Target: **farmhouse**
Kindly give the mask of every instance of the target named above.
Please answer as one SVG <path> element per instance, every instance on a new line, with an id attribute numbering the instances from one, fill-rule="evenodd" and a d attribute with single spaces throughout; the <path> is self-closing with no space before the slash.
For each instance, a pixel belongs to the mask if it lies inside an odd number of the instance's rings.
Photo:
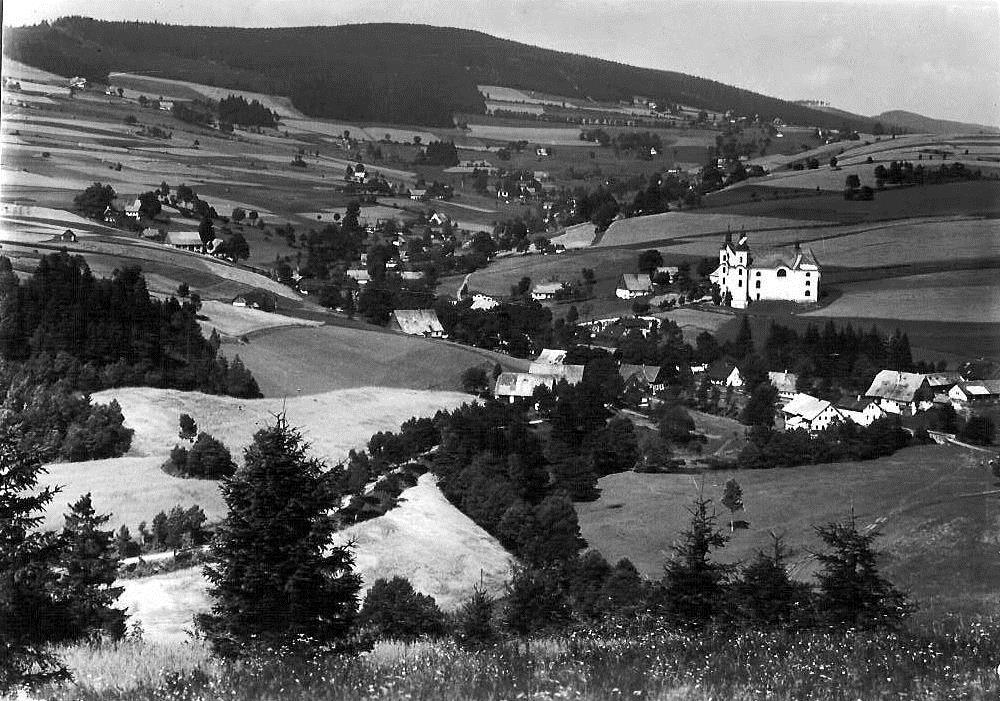
<path id="1" fill-rule="evenodd" d="M 836 408 L 846 420 L 849 420 L 861 426 L 868 426 L 875 421 L 886 417 L 887 413 L 878 402 L 860 397 L 854 400 L 842 401 Z"/>
<path id="2" fill-rule="evenodd" d="M 535 148 L 535 152 L 537 157 L 547 157 L 551 155 L 551 149 L 547 147 L 540 146 Z"/>
<path id="3" fill-rule="evenodd" d="M 437 338 L 447 337 L 434 309 L 419 309 L 417 310 L 395 310 L 390 318 L 389 327 L 409 335 L 413 335 Z"/>
<path id="4" fill-rule="evenodd" d="M 546 387 L 551 390 L 555 385 L 557 378 L 552 376 L 538 375 L 527 373 L 503 372 L 498 376 L 495 387 L 494 396 L 498 399 L 507 398 L 512 405 L 518 399 L 530 399 L 538 387 Z"/>
<path id="5" fill-rule="evenodd" d="M 446 214 L 442 212 L 435 212 L 430 217 L 428 221 L 431 226 L 442 227 L 453 224 L 451 218 Z"/>
<path id="6" fill-rule="evenodd" d="M 791 251 L 771 251 L 752 256 L 746 235 L 741 235 L 737 244 L 733 245 L 731 234 L 727 234 L 725 245 L 720 250 L 718 267 L 710 276 L 710 280 L 720 288 L 720 292 L 732 307 L 744 309 L 753 301 L 764 300 L 784 300 L 802 303 L 815 302 L 819 297 L 820 267 L 811 250 L 803 249 L 796 243 Z"/>
<path id="7" fill-rule="evenodd" d="M 995 403 L 1000 399 L 1000 381 L 996 380 L 975 380 L 977 381 L 960 382 L 954 385 L 948 392 L 948 398 L 956 410 L 965 412 L 976 406 Z"/>
<path id="8" fill-rule="evenodd" d="M 421 201 L 429 199 L 427 188 L 410 188 L 409 191 L 409 199 L 416 201 Z"/>
<path id="9" fill-rule="evenodd" d="M 362 269 L 349 269 L 344 273 L 348 278 L 352 279 L 360 286 L 365 286 L 371 281 L 371 277 L 367 269 L 360 268 Z"/>
<path id="10" fill-rule="evenodd" d="M 844 417 L 831 403 L 806 394 L 798 393 L 781 409 L 784 420 L 786 430 L 803 429 L 813 432 L 824 430 L 834 422 L 843 421 Z"/>
<path id="11" fill-rule="evenodd" d="M 565 361 L 567 351 L 559 349 L 549 349 L 547 348 L 542 350 L 534 362 L 542 364 L 553 365 L 562 365 Z"/>
<path id="12" fill-rule="evenodd" d="M 616 290 L 616 296 L 622 299 L 631 299 L 651 295 L 653 291 L 652 283 L 648 275 L 640 274 L 633 274 L 625 273 L 620 276 Z"/>
<path id="13" fill-rule="evenodd" d="M 579 383 L 583 380 L 584 370 L 584 365 L 557 365 L 534 361 L 529 366 L 529 374 L 554 378 L 557 380 L 564 380 L 568 383 L 574 385 Z"/>
<path id="14" fill-rule="evenodd" d="M 500 305 L 500 301 L 488 295 L 481 293 L 475 293 L 472 297 L 472 302 L 471 309 L 488 311 L 495 308 Z"/>
<path id="15" fill-rule="evenodd" d="M 790 401 L 797 392 L 796 387 L 798 379 L 797 375 L 793 373 L 783 372 L 769 372 L 768 377 L 770 382 L 778 391 L 779 399 L 786 401 Z"/>
<path id="16" fill-rule="evenodd" d="M 537 283 L 533 288 L 531 295 L 533 300 L 542 301 L 554 299 L 559 292 L 566 288 L 566 283 L 560 282 Z"/>
<path id="17" fill-rule="evenodd" d="M 929 386 L 926 375 L 888 370 L 882 370 L 875 377 L 865 396 L 875 400 L 886 412 L 899 415 L 914 415 L 919 411 L 930 407 L 933 393 Z"/>
<path id="18" fill-rule="evenodd" d="M 205 248 L 200 235 L 197 231 L 184 231 L 180 232 L 167 232 L 164 242 L 169 245 L 179 249 L 193 251 L 201 251 Z"/>
<path id="19" fill-rule="evenodd" d="M 666 385 L 666 373 L 663 367 L 652 365 L 642 365 L 622 364 L 619 368 L 619 374 L 624 382 L 626 392 L 633 389 L 646 393 L 656 393 L 662 391 Z"/>
<path id="20" fill-rule="evenodd" d="M 72 230 L 68 229 L 63 232 L 63 233 L 58 235 L 56 239 L 63 242 L 77 242 L 77 236 Z"/>
<path id="21" fill-rule="evenodd" d="M 669 281 L 673 281 L 678 273 L 679 271 L 678 266 L 658 266 L 651 275 L 652 279 L 655 279 L 662 276 L 667 277 Z"/>

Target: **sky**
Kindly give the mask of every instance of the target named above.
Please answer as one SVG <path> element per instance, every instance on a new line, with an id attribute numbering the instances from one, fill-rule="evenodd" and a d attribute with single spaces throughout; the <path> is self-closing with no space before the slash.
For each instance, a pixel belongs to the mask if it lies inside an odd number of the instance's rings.
<path id="1" fill-rule="evenodd" d="M 4 25 L 30 24 L 67 15 L 83 15 L 103 19 L 160 21 L 165 23 L 267 27 L 341 24 L 391 21 L 467 28 L 530 44 L 648 67 L 689 73 L 785 99 L 818 99 L 852 112 L 871 115 L 898 108 L 940 118 L 1000 126 L 1000 0 L 847 0 L 843 2 L 772 0 L 409 0 L 90 0 L 4 0 Z"/>

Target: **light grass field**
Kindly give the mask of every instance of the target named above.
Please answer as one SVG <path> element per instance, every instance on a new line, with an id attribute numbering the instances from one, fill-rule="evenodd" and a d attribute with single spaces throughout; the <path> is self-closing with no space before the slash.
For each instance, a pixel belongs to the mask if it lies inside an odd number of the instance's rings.
<path id="1" fill-rule="evenodd" d="M 96 393 L 92 399 L 100 404 L 116 399 L 122 407 L 126 426 L 136 430 L 130 451 L 122 458 L 76 463 L 52 463 L 41 483 L 65 487 L 46 515 L 44 528 L 60 528 L 66 505 L 88 491 L 93 493 L 95 509 L 113 514 L 110 523 L 115 529 L 124 523 L 132 529 L 141 521 L 150 521 L 155 514 L 179 504 L 186 507 L 196 504 L 202 507 L 211 521 L 224 516 L 224 506 L 214 481 L 183 479 L 167 475 L 160 468 L 173 446 L 182 442 L 177 436 L 179 414 L 189 413 L 202 431 L 209 432 L 228 447 L 237 463 L 242 463 L 243 452 L 257 430 L 273 424 L 275 415 L 283 411 L 291 425 L 299 428 L 311 446 L 312 454 L 332 465 L 344 459 L 350 449 L 363 447 L 374 432 L 396 429 L 411 416 L 430 416 L 440 409 L 453 409 L 473 399 L 469 395 L 453 392 L 433 392 L 371 387 L 282 399 L 251 400 L 149 388 L 122 388 Z"/>
<path id="2" fill-rule="evenodd" d="M 593 243 L 595 236 L 595 226 L 589 222 L 585 222 L 580 224 L 572 226 L 566 228 L 563 233 L 550 239 L 550 242 L 554 245 L 562 245 L 568 250 L 587 248 Z"/>
<path id="3" fill-rule="evenodd" d="M 738 236 L 741 231 L 752 232 L 762 229 L 788 229 L 822 223 L 815 220 L 802 220 L 765 216 L 753 216 L 707 212 L 672 211 L 667 213 L 623 219 L 613 222 L 597 243 L 597 247 L 630 246 L 642 245 L 647 242 L 662 242 L 667 240 L 716 233 L 724 235 L 728 228 Z"/>
<path id="4" fill-rule="evenodd" d="M 265 329 L 289 326 L 321 326 L 323 322 L 297 318 L 246 307 L 238 307 L 219 301 L 210 300 L 203 302 L 199 316 L 206 316 L 205 320 L 199 319 L 199 323 L 206 337 L 215 329 L 223 336 L 236 337 Z"/>
<path id="5" fill-rule="evenodd" d="M 510 370 L 526 371 L 528 361 L 448 342 L 385 332 L 375 328 L 357 328 L 345 326 L 324 326 L 317 328 L 283 328 L 252 335 L 249 343 L 235 350 L 254 374 L 264 395 L 271 397 L 293 396 L 361 386 L 397 387 L 415 389 L 453 390 L 458 388 L 461 372 L 475 365 L 491 368 L 497 363 Z"/>
<path id="6" fill-rule="evenodd" d="M 750 523 L 750 529 L 736 532 L 729 544 L 717 554 L 719 560 L 731 563 L 745 561 L 770 542 L 769 532 L 784 534 L 786 544 L 794 549 L 793 563 L 797 577 L 809 578 L 817 567 L 809 551 L 819 545 L 811 527 L 850 517 L 852 508 L 861 527 L 877 526 L 883 534 L 877 546 L 887 552 L 882 564 L 888 576 L 915 596 L 925 607 L 954 610 L 983 610 L 995 605 L 1000 581 L 1000 561 L 996 556 L 996 524 L 1000 518 L 1000 504 L 990 492 L 996 482 L 980 464 L 983 455 L 952 446 L 926 446 L 905 449 L 890 457 L 872 461 L 758 470 L 709 472 L 703 476 L 624 473 L 600 479 L 601 499 L 577 505 L 583 536 L 610 561 L 628 556 L 646 576 L 659 577 L 671 546 L 689 517 L 685 509 L 700 492 L 713 499 L 720 523 L 724 525 L 729 514 L 720 504 L 725 482 L 734 477 L 742 487 L 746 509 L 740 516 Z"/>
<path id="7" fill-rule="evenodd" d="M 594 144 L 579 140 L 580 129 L 574 128 L 540 127 L 477 124 L 469 124 L 466 135 L 473 138 L 505 142 L 525 140 L 533 144 L 538 144 L 558 146 L 572 146 L 593 147 Z"/>
<path id="8" fill-rule="evenodd" d="M 1000 322 L 1000 271 L 992 268 L 979 271 L 955 271 L 908 276 L 848 284 L 838 286 L 843 294 L 826 307 L 803 314 L 806 316 L 869 318 L 890 318 L 933 321 L 944 320 L 955 322 Z"/>
<path id="9" fill-rule="evenodd" d="M 109 74 L 109 80 L 112 84 L 139 90 L 149 90 L 149 95 L 174 95 L 183 99 L 190 96 L 192 92 L 203 97 L 218 101 L 232 95 L 242 96 L 248 101 L 257 100 L 265 107 L 284 116 L 300 118 L 304 116 L 292 104 L 289 98 L 230 88 L 223 88 L 191 82 L 160 78 L 123 72 L 114 72 Z"/>
<path id="10" fill-rule="evenodd" d="M 335 534 L 335 544 L 352 543 L 356 561 L 355 571 L 362 577 L 364 592 L 379 578 L 406 577 L 417 591 L 432 596 L 444 610 L 453 610 L 481 584 L 494 596 L 502 593 L 513 559 L 496 540 L 450 504 L 437 487 L 434 478 L 428 474 L 421 477 L 417 486 L 404 490 L 400 505 L 382 516 L 350 527 Z M 124 591 L 117 604 L 127 607 L 132 622 L 139 622 L 147 639 L 158 643 L 183 643 L 192 627 L 192 615 L 211 608 L 200 566 L 160 575 L 121 581 Z"/>

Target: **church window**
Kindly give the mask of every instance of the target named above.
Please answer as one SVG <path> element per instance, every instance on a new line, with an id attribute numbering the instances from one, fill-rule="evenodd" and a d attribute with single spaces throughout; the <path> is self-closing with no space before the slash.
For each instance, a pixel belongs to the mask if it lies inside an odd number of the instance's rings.
<path id="1" fill-rule="evenodd" d="M 805 277 L 810 277 L 810 272 L 805 272 Z"/>
<path id="2" fill-rule="evenodd" d="M 806 289 L 808 290 L 805 290 L 805 296 L 808 297 L 810 296 L 810 290 Z"/>
<path id="3" fill-rule="evenodd" d="M 761 276 L 761 272 L 759 271 L 757 271 L 756 274 L 757 277 L 760 277 Z"/>
<path id="4" fill-rule="evenodd" d="M 786 277 L 787 275 L 787 270 L 783 269 L 778 269 L 777 273 L 777 277 Z"/>
<path id="5" fill-rule="evenodd" d="M 758 290 L 761 286 L 761 282 L 762 281 L 758 280 L 756 282 L 756 287 Z"/>
<path id="6" fill-rule="evenodd" d="M 805 283 L 805 284 L 807 288 L 810 284 L 810 280 L 806 280 Z"/>

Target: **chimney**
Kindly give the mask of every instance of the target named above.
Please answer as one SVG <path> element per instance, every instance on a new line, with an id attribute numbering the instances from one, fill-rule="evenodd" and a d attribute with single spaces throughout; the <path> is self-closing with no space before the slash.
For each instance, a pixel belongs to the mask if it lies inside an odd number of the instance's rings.
<path id="1" fill-rule="evenodd" d="M 727 230 L 726 234 L 725 243 L 727 246 L 731 246 L 732 242 L 732 234 L 731 230 L 727 225 Z"/>

